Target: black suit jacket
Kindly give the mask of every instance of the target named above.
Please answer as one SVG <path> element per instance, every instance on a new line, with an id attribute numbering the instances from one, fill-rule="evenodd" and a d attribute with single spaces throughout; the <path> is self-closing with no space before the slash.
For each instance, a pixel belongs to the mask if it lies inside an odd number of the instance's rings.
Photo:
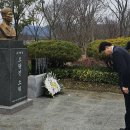
<path id="1" fill-rule="evenodd" d="M 125 51 L 125 49 L 118 46 L 114 46 L 112 55 L 113 59 L 113 61 L 114 69 L 118 72 L 119 76 L 119 83 L 120 87 L 126 87 L 130 88 L 130 55 L 126 49 Z"/>

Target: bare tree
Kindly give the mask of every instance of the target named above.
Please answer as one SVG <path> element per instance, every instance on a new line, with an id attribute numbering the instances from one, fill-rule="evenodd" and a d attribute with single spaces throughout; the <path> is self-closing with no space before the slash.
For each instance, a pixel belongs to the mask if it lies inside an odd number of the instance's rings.
<path id="1" fill-rule="evenodd" d="M 52 39 L 52 36 L 56 39 L 55 29 L 57 28 L 55 28 L 57 20 L 59 17 L 59 13 L 62 7 L 62 2 L 65 0 L 51 0 L 53 1 L 46 4 L 45 3 L 43 0 L 41 0 L 42 6 L 42 12 L 43 12 L 46 19 L 49 25 L 49 32 L 50 38 L 48 39 Z"/>
<path id="2" fill-rule="evenodd" d="M 130 36 L 130 8 L 129 11 L 128 10 L 126 21 L 125 25 L 126 29 L 125 27 L 126 36 Z"/>
<path id="3" fill-rule="evenodd" d="M 62 5 L 62 7 L 59 13 L 59 17 L 56 24 L 56 31 L 55 29 L 58 38 L 63 39 L 70 41 L 75 41 L 75 34 L 76 20 L 77 16 L 76 14 L 76 10 L 75 1 L 73 0 L 66 0 Z"/>
<path id="4" fill-rule="evenodd" d="M 39 33 L 42 32 L 42 27 L 44 24 L 43 23 L 44 17 L 42 13 L 40 13 L 41 11 L 39 7 L 39 1 L 38 1 L 34 3 L 32 7 L 27 9 L 28 13 L 28 18 L 27 18 L 30 22 L 29 23 L 31 24 L 27 25 L 28 30 L 31 32 L 31 33 L 35 41 L 38 41 L 39 39 Z"/>
<path id="5" fill-rule="evenodd" d="M 104 22 L 103 26 L 104 25 L 103 29 L 105 30 L 106 37 L 103 38 L 113 38 L 118 36 L 119 29 L 118 26 L 118 22 L 115 20 L 108 18 L 110 17 L 105 17 Z"/>
<path id="6" fill-rule="evenodd" d="M 118 20 L 119 24 L 120 32 L 119 31 L 119 36 L 124 36 L 125 34 L 125 23 L 127 16 L 128 9 L 127 11 L 128 7 L 128 0 L 106 0 L 106 4 L 104 0 L 101 0 L 103 5 L 108 7 L 114 14 Z"/>
<path id="7" fill-rule="evenodd" d="M 65 39 L 67 40 L 76 42 L 80 47 L 84 48 L 84 52 L 86 52 L 86 49 L 87 43 L 93 40 L 94 40 L 94 27 L 97 20 L 96 14 L 100 11 L 101 7 L 101 2 L 100 2 L 96 0 L 65 0 L 63 4 L 60 12 L 60 16 L 58 20 L 56 30 L 58 37 L 60 36 L 61 39 Z"/>

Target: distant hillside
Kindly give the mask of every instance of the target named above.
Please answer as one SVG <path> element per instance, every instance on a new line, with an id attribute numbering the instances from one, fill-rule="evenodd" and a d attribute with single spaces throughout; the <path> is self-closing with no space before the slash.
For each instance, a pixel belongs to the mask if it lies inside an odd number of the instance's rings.
<path id="1" fill-rule="evenodd" d="M 49 26 L 42 27 L 29 25 L 30 26 L 25 26 L 22 32 L 21 33 L 21 34 L 30 36 L 34 36 L 37 31 L 37 35 L 40 37 L 45 38 L 49 37 Z M 38 30 L 38 31 L 35 30 L 39 29 Z"/>

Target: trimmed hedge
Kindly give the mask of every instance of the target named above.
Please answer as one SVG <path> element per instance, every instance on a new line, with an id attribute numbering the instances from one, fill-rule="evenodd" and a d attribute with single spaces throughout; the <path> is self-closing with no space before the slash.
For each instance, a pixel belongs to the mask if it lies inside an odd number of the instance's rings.
<path id="1" fill-rule="evenodd" d="M 54 69 L 49 71 L 52 71 L 55 75 L 56 73 L 57 78 L 61 78 L 59 79 L 66 78 L 71 78 L 79 81 L 92 82 L 99 83 L 103 83 L 117 85 L 118 81 L 118 77 L 117 73 L 110 71 L 107 70 L 109 69 L 103 68 L 96 69 L 90 68 L 66 68 L 64 69 Z"/>
<path id="2" fill-rule="evenodd" d="M 87 69 L 89 70 L 81 70 L 83 71 L 79 70 L 74 70 L 73 74 L 74 72 L 73 78 L 81 81 L 93 82 L 100 83 L 116 84 L 117 84 L 117 75 L 115 73 L 109 72 L 104 72 L 92 70 Z"/>
<path id="3" fill-rule="evenodd" d="M 87 54 L 89 57 L 93 57 L 97 59 L 97 58 L 100 59 L 104 59 L 105 58 L 104 55 L 99 54 L 98 49 L 100 43 L 104 41 L 110 42 L 114 45 L 125 47 L 128 41 L 130 41 L 130 37 L 126 37 L 125 39 L 125 37 L 121 37 L 121 38 L 112 39 L 102 40 L 97 40 L 95 41 L 90 43 L 87 48 Z"/>
<path id="4" fill-rule="evenodd" d="M 50 40 L 44 40 L 46 41 L 33 42 L 32 44 L 28 45 L 29 55 L 32 58 L 48 58 L 52 59 L 59 60 L 66 62 L 71 61 L 75 61 L 79 59 L 81 55 L 81 51 L 79 47 L 73 43 L 66 41 Z"/>

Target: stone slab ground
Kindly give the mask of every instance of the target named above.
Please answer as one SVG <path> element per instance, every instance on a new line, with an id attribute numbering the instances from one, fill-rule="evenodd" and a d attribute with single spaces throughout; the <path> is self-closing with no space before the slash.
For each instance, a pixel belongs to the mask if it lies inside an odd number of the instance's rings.
<path id="1" fill-rule="evenodd" d="M 121 127 L 124 127 L 124 114 L 125 112 L 123 95 L 119 94 L 109 93 L 105 92 L 103 93 L 91 92 L 79 90 L 65 90 L 64 94 L 60 95 L 58 95 L 54 98 L 50 98 L 42 97 L 34 99 L 33 100 L 33 105 L 16 113 L 12 115 L 0 115 L 0 130 L 117 130 Z"/>

